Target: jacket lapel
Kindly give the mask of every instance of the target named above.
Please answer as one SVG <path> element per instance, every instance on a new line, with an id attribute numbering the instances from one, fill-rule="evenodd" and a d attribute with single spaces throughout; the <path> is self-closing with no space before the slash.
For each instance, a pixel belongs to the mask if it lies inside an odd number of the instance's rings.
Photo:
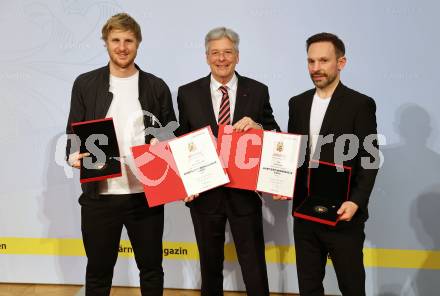
<path id="1" fill-rule="evenodd" d="M 147 83 L 147 77 L 143 76 L 146 75 L 138 68 L 139 73 L 138 90 L 139 95 L 138 99 L 140 103 L 142 110 L 152 112 L 152 108 L 151 108 L 153 104 L 151 101 L 153 98 L 152 92 L 151 85 Z"/>
<path id="2" fill-rule="evenodd" d="M 334 92 L 324 117 L 319 134 L 325 136 L 331 128 L 332 124 L 338 116 L 341 116 L 341 113 L 337 111 L 340 105 L 341 104 L 345 86 L 340 82 L 339 83 Z"/>
<path id="3" fill-rule="evenodd" d="M 218 126 L 214 112 L 211 94 L 210 82 L 211 77 L 210 73 L 208 76 L 201 80 L 200 90 L 201 94 L 200 96 L 197 96 L 199 100 L 199 103 L 201 107 L 202 113 L 206 114 L 206 119 L 208 123 L 211 127 L 213 134 L 216 135 L 218 134 Z"/>
<path id="4" fill-rule="evenodd" d="M 304 106 L 303 115 L 302 114 L 303 122 L 302 120 L 303 128 L 303 134 L 308 135 L 309 135 L 310 131 L 310 121 L 311 109 L 313 100 L 314 92 L 309 93 L 311 94 L 307 94 L 307 98 L 306 103 Z"/>
<path id="5" fill-rule="evenodd" d="M 99 78 L 99 83 L 97 83 L 96 97 L 95 108 L 95 119 L 105 118 L 113 98 L 113 94 L 109 90 L 109 80 L 110 76 L 109 71 L 109 66 L 107 66 L 102 73 Z"/>
<path id="6" fill-rule="evenodd" d="M 245 114 L 245 110 L 250 98 L 248 85 L 246 85 L 246 83 L 244 79 L 237 73 L 236 74 L 238 80 L 237 83 L 237 89 L 235 106 L 233 120 L 232 118 L 232 123 L 234 124 L 242 118 Z"/>

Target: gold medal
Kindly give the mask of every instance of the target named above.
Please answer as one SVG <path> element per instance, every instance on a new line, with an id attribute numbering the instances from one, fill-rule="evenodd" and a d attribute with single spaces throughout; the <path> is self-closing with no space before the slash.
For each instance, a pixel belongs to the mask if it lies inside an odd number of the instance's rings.
<path id="1" fill-rule="evenodd" d="M 321 214 L 328 212 L 328 208 L 327 207 L 318 205 L 319 206 L 315 206 L 314 209 L 315 212 Z"/>

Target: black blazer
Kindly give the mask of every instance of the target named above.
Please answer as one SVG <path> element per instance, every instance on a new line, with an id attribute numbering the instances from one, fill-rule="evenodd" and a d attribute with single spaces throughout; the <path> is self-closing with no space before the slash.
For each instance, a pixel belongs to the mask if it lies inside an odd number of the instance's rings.
<path id="1" fill-rule="evenodd" d="M 113 95 L 109 90 L 110 74 L 109 66 L 107 66 L 82 74 L 76 78 L 72 89 L 70 111 L 66 128 L 66 134 L 72 134 L 71 123 L 105 118 L 111 103 Z M 136 67 L 139 71 L 139 99 L 142 109 L 153 114 L 164 127 L 171 121 L 176 121 L 170 90 L 163 80 L 149 73 L 142 71 L 136 64 Z M 83 192 L 86 197 L 94 198 L 98 197 L 98 189 L 97 182 L 81 184 Z M 144 116 L 144 122 L 145 128 L 152 127 L 159 127 L 157 121 L 152 121 L 150 117 Z M 66 150 L 66 158 L 71 152 L 71 144 L 68 140 Z M 148 144 L 152 136 L 147 134 L 145 141 Z"/>
<path id="2" fill-rule="evenodd" d="M 361 159 L 367 157 L 369 161 L 379 160 L 379 153 L 377 140 L 376 107 L 374 100 L 367 96 L 353 90 L 345 86 L 340 82 L 334 92 L 323 120 L 320 132 L 320 135 L 325 136 L 333 134 L 333 141 L 322 146 L 319 160 L 328 162 L 335 163 L 335 142 L 338 137 L 345 134 L 354 134 L 359 140 L 359 147 L 358 152 L 354 158 L 341 164 L 352 167 L 352 175 L 350 193 L 350 200 L 358 205 L 359 209 L 354 218 L 364 221 L 368 218 L 368 204 L 370 195 L 373 188 L 378 169 L 377 165 L 375 169 L 366 169 L 361 166 Z M 309 136 L 310 118 L 311 108 L 315 89 L 312 89 L 290 99 L 289 104 L 289 115 L 288 132 Z M 308 143 L 307 145 L 306 160 L 303 165 L 299 168 L 294 203 L 294 208 L 300 204 L 306 195 L 307 175 L 307 171 L 309 156 Z M 374 135 L 373 149 L 363 147 L 364 139 L 370 135 Z M 348 147 L 348 142 L 343 148 L 346 154 Z M 318 159 L 318 155 L 314 155 L 312 159 Z"/>
<path id="3" fill-rule="evenodd" d="M 213 132 L 214 136 L 218 136 L 218 127 L 213 108 L 210 87 L 210 75 L 205 77 L 180 87 L 179 86 L 177 99 L 179 112 L 179 135 L 187 133 L 204 127 L 209 125 Z M 254 121 L 262 125 L 265 130 L 280 130 L 274 118 L 272 109 L 269 100 L 269 94 L 267 86 L 261 83 L 249 78 L 241 76 L 236 73 L 238 80 L 236 100 L 234 113 L 233 124 L 245 116 L 252 118 Z M 215 213 L 222 203 L 228 202 L 232 210 L 238 215 L 244 215 L 257 210 L 261 207 L 261 201 L 255 192 L 251 191 L 220 187 L 208 191 L 202 194 L 187 206 L 204 213 Z"/>

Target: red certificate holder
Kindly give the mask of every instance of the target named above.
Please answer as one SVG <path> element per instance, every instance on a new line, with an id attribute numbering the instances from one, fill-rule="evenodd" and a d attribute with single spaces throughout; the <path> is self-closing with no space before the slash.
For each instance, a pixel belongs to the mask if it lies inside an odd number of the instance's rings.
<path id="1" fill-rule="evenodd" d="M 336 226 L 339 220 L 338 210 L 343 203 L 349 199 L 351 175 L 351 167 L 321 161 L 311 160 L 310 162 L 308 178 L 308 196 L 304 201 L 294 212 L 294 216 L 300 218 L 332 226 Z"/>
<path id="2" fill-rule="evenodd" d="M 266 131 L 259 129 L 250 129 L 245 132 L 238 132 L 234 131 L 232 126 L 228 125 L 220 125 L 218 137 L 217 148 L 219 154 L 230 180 L 225 186 L 235 188 L 256 191 L 271 194 L 277 194 L 285 196 L 291 199 L 294 193 L 296 173 L 301 145 L 301 136 L 297 135 L 270 131 Z M 294 165 L 294 170 L 290 169 Z"/>
<path id="3" fill-rule="evenodd" d="M 233 132 L 232 126 L 228 125 L 220 125 L 219 128 L 217 147 L 220 158 L 231 182 L 224 186 L 227 187 L 251 190 L 256 190 L 259 172 L 259 167 L 262 149 L 263 137 L 263 130 L 251 129 L 246 132 Z"/>
<path id="4" fill-rule="evenodd" d="M 92 164 L 85 164 L 85 159 L 81 160 L 80 177 L 80 182 L 83 183 L 98 181 L 111 178 L 119 177 L 122 175 L 121 164 L 119 160 L 120 154 L 115 130 L 114 123 L 112 118 L 106 118 L 95 120 L 72 123 L 71 128 L 72 126 L 73 133 L 77 135 L 80 140 L 80 153 L 90 153 L 92 160 Z M 99 135 L 104 135 L 107 139 L 106 144 L 102 144 L 99 140 Z"/>
<path id="5" fill-rule="evenodd" d="M 156 206 L 176 201 L 182 200 L 189 195 L 181 177 L 174 157 L 170 147 L 178 140 L 200 131 L 206 128 L 209 135 L 209 141 L 212 141 L 213 150 L 218 162 L 218 166 L 223 174 L 225 173 L 217 157 L 214 140 L 210 127 L 208 126 L 171 140 L 158 143 L 154 145 L 143 145 L 131 147 L 135 164 L 138 170 L 137 176 L 143 185 L 145 194 L 150 207 Z M 213 187 L 205 188 L 203 192 L 225 184 L 226 182 L 219 184 Z"/>
<path id="6" fill-rule="evenodd" d="M 149 145 L 149 144 L 131 147 L 136 166 L 138 169 L 138 177 L 143 184 L 144 190 L 149 206 L 152 207 L 184 199 L 187 195 L 181 179 L 178 173 L 176 165 L 167 140 L 153 145 Z"/>

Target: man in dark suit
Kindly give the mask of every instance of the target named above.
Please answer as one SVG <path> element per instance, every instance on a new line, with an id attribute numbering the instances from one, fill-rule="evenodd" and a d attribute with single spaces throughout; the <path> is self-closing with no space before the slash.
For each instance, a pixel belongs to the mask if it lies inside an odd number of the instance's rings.
<path id="1" fill-rule="evenodd" d="M 122 229 L 125 225 L 134 252 L 136 263 L 140 271 L 140 284 L 142 295 L 158 296 L 163 294 L 162 243 L 164 223 L 164 206 L 149 208 L 144 195 L 142 184 L 135 176 L 127 160 L 131 156 L 130 147 L 154 141 L 150 135 L 144 135 L 144 130 L 152 127 L 158 121 L 163 125 L 176 120 L 169 89 L 163 80 L 149 73 L 142 71 L 134 62 L 138 47 L 142 39 L 140 27 L 135 20 L 125 13 L 119 13 L 110 18 L 102 29 L 102 35 L 110 60 L 107 66 L 82 74 L 75 80 L 72 90 L 71 103 L 66 132 L 72 134 L 71 123 L 113 117 L 121 157 L 122 177 L 82 184 L 83 193 L 80 197 L 81 211 L 81 227 L 84 245 L 88 260 L 86 274 L 86 296 L 104 296 L 110 294 L 114 266 L 118 257 L 119 243 Z M 75 168 L 80 168 L 82 159 L 89 155 L 77 153 L 69 141 L 67 147 L 68 162 Z"/>
<path id="2" fill-rule="evenodd" d="M 272 113 L 267 86 L 249 78 L 242 76 L 235 72 L 235 67 L 239 60 L 239 38 L 238 34 L 227 28 L 222 27 L 211 30 L 205 37 L 206 56 L 207 62 L 211 69 L 211 74 L 205 77 L 180 87 L 178 91 L 178 104 L 179 112 L 180 134 L 184 134 L 209 125 L 216 137 L 218 133 L 218 124 L 232 124 L 235 130 L 246 131 L 251 128 L 273 130 L 279 130 Z M 200 256 L 201 274 L 202 280 L 201 295 L 208 296 L 214 296 L 223 295 L 223 277 L 222 273 L 224 257 L 225 227 L 227 221 L 229 222 L 248 295 L 253 296 L 260 296 L 269 295 L 265 256 L 265 246 L 263 234 L 262 215 L 262 203 L 256 192 L 220 187 L 204 193 L 194 199 L 194 196 L 186 198 L 191 214 Z"/>
<path id="3" fill-rule="evenodd" d="M 343 85 L 340 81 L 340 72 L 346 64 L 345 47 L 342 41 L 335 35 L 328 33 L 321 33 L 310 37 L 307 41 L 308 69 L 315 88 L 294 97 L 289 101 L 289 115 L 288 132 L 307 136 L 308 140 L 306 160 L 299 169 L 293 210 L 301 203 L 306 196 L 308 159 L 312 159 L 341 164 L 352 168 L 352 175 L 349 200 L 343 203 L 338 211 L 339 221 L 336 227 L 330 226 L 296 218 L 294 222 L 294 232 L 298 277 L 300 294 L 304 296 L 324 295 L 323 281 L 328 253 L 332 260 L 337 276 L 339 287 L 343 295 L 365 295 L 365 272 L 363 262 L 364 224 L 368 217 L 367 205 L 374 184 L 379 162 L 379 153 L 377 142 L 376 106 L 373 99 Z"/>

